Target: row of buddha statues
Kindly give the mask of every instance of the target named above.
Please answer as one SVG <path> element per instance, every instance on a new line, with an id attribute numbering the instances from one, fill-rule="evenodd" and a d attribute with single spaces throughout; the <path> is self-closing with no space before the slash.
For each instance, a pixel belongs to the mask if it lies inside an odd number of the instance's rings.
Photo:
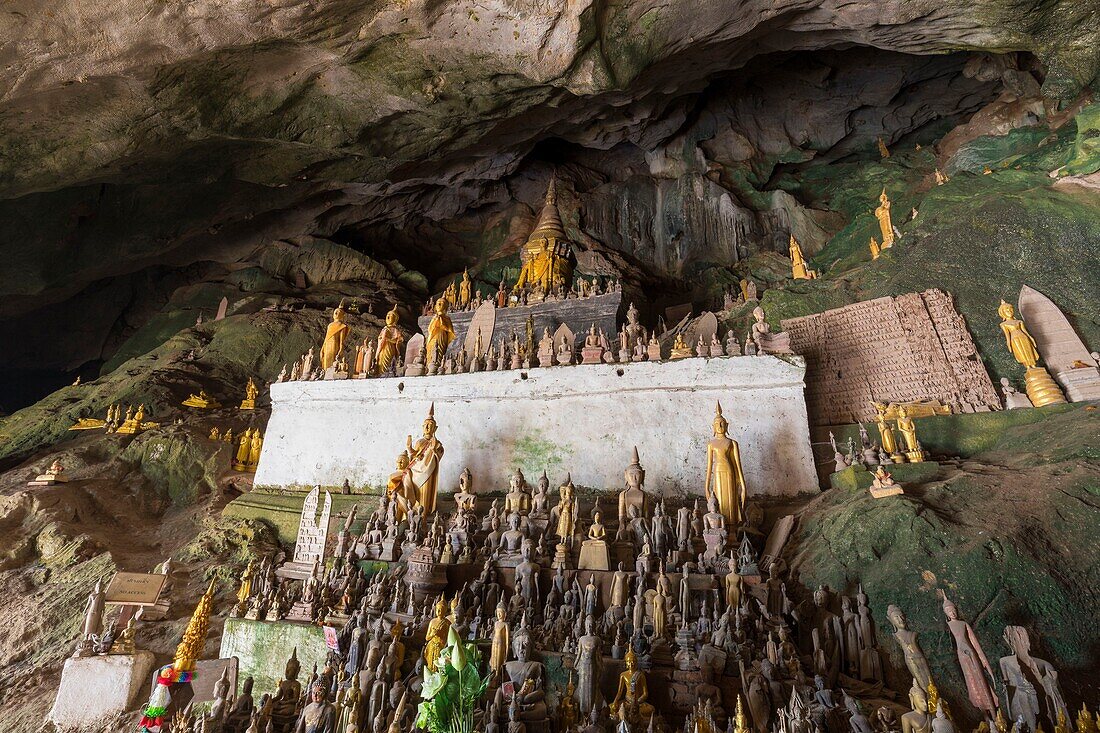
<path id="1" fill-rule="evenodd" d="M 445 300 L 448 312 L 472 312 L 486 302 L 492 302 L 496 308 L 503 308 L 530 305 L 542 302 L 581 299 L 622 292 L 621 279 L 607 277 L 601 284 L 601 278 L 596 276 L 576 278 L 571 287 L 559 279 L 557 286 L 546 291 L 540 283 L 509 289 L 502 278 L 491 297 L 485 297 L 481 289 L 473 287 L 468 270 L 465 270 L 460 280 L 453 281 L 438 297 L 430 296 L 425 303 L 420 315 L 431 315 L 435 312 L 437 300 Z"/>
<path id="2" fill-rule="evenodd" d="M 124 414 L 120 404 L 110 404 L 107 409 L 105 419 L 89 418 L 79 418 L 75 424 L 68 429 L 73 431 L 82 430 L 103 429 L 107 434 L 116 433 L 122 435 L 134 435 L 159 426 L 159 423 L 146 421 L 145 405 L 141 404 L 136 408 L 132 405 L 128 405 Z"/>
<path id="3" fill-rule="evenodd" d="M 441 298 L 435 302 L 433 316 L 426 329 L 422 345 L 414 345 L 403 355 L 404 337 L 398 328 L 396 307 L 386 315 L 386 325 L 375 339 L 363 339 L 350 362 L 344 353 L 349 330 L 342 305 L 336 308 L 317 360 L 312 348 L 289 368 L 284 366 L 275 381 L 437 375 L 566 365 L 675 360 L 691 357 L 717 357 L 765 354 L 791 355 L 790 336 L 785 332 L 773 332 L 761 307 L 753 309 L 754 320 L 742 346 L 732 328 L 721 341 L 716 332 L 706 336 L 699 334 L 694 344 L 687 344 L 683 329 L 673 334 L 671 348 L 664 345 L 656 330 L 650 332 L 638 321 L 638 311 L 632 303 L 628 309 L 626 321 L 614 341 L 593 323 L 581 341 L 566 328 L 552 335 L 548 326 L 537 340 L 532 318 L 528 318 L 525 333 L 489 338 L 487 347 L 479 329 L 470 352 L 465 345 L 449 357 L 449 349 L 456 336 L 448 311 L 448 300 Z"/>
<path id="4" fill-rule="evenodd" d="M 368 575 L 356 555 L 358 528 L 349 525 L 340 543 L 345 552 L 316 565 L 300 590 L 286 590 L 297 582 L 279 579 L 273 557 L 253 561 L 242 576 L 237 613 L 262 620 L 287 619 L 279 609 L 307 603 L 321 612 L 296 620 L 334 627 L 337 640 L 324 665 L 303 686 L 294 652 L 278 688 L 255 703 L 233 705 L 222 730 L 318 733 L 406 730 L 429 674 L 440 670 L 453 634 L 482 646 L 488 688 L 475 719 L 476 729 L 490 733 L 669 731 L 681 725 L 687 733 L 727 730 L 761 733 L 954 733 L 959 715 L 982 720 L 982 730 L 1030 732 L 1073 730 L 1054 667 L 1032 653 L 1028 633 L 1020 625 L 1004 628 L 1009 653 L 992 666 L 973 627 L 961 617 L 957 603 L 941 592 L 943 628 L 954 646 L 965 689 L 950 697 L 964 709 L 948 710 L 917 634 L 898 605 L 884 610 L 910 682 L 907 706 L 887 702 L 888 663 L 866 593 L 858 586 L 850 597 L 823 586 L 806 590 L 781 556 L 764 558 L 747 568 L 740 552 L 712 563 L 678 550 L 667 556 L 676 566 L 620 563 L 615 570 L 584 570 L 550 562 L 548 552 L 538 556 L 529 537 L 521 541 L 521 562 L 513 567 L 498 562 L 500 555 L 482 554 L 479 573 L 427 592 L 413 579 L 413 565 L 394 564 Z M 456 496 L 454 514 L 444 522 L 437 513 L 426 535 L 447 535 L 463 511 Z M 742 540 L 752 558 L 760 552 L 762 533 L 745 530 Z M 277 609 L 266 617 L 252 612 L 264 605 Z M 866 712 L 864 700 L 878 701 L 874 713 Z M 1079 720 L 1080 733 L 1095 733 Z M 391 508 L 381 505 L 371 520 Z"/>

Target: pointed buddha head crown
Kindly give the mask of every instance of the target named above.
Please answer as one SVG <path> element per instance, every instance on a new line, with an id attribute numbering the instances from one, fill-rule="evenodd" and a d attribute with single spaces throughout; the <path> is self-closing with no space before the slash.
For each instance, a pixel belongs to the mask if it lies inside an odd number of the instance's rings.
<path id="1" fill-rule="evenodd" d="M 345 305 L 345 301 L 343 297 L 333 312 L 333 319 L 336 321 L 342 321 L 346 314 Z"/>
<path id="2" fill-rule="evenodd" d="M 392 309 L 386 314 L 385 321 L 387 326 L 395 326 L 398 322 L 399 318 L 397 304 L 395 303 Z"/>
<path id="3" fill-rule="evenodd" d="M 432 402 L 430 406 L 428 415 L 425 419 L 423 425 L 425 432 L 431 431 L 433 435 L 437 427 L 437 423 L 434 417 L 434 402 Z"/>
<path id="4" fill-rule="evenodd" d="M 628 486 L 635 485 L 641 487 L 645 479 L 645 472 L 640 463 L 640 459 L 637 445 L 633 447 L 632 463 L 627 467 L 624 477 Z"/>
<path id="5" fill-rule="evenodd" d="M 997 311 L 1002 320 L 1008 320 L 1014 318 L 1015 312 L 1014 307 L 1003 299 L 1001 300 Z"/>
<path id="6" fill-rule="evenodd" d="M 182 639 L 176 650 L 173 665 L 177 671 L 192 671 L 205 643 L 212 609 L 215 582 L 212 578 L 207 590 L 198 603 L 185 631 Z"/>
<path id="7" fill-rule="evenodd" d="M 728 428 L 728 421 L 723 415 L 720 402 L 716 401 L 715 418 L 714 416 L 713 424 L 714 430 L 716 435 L 725 435 Z"/>

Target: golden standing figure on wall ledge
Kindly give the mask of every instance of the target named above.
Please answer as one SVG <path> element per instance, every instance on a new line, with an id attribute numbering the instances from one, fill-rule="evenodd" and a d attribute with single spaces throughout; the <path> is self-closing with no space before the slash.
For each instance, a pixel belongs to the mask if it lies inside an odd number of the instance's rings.
<path id="1" fill-rule="evenodd" d="M 320 364 L 322 369 L 326 370 L 334 364 L 343 351 L 345 342 L 350 329 L 345 323 L 346 313 L 343 299 L 333 312 L 333 319 L 327 329 L 320 355 Z"/>
<path id="2" fill-rule="evenodd" d="M 397 326 L 399 318 L 396 303 L 391 311 L 387 313 L 385 319 L 385 327 L 379 332 L 374 363 L 375 374 L 383 374 L 387 372 L 399 355 L 404 338 Z"/>
<path id="3" fill-rule="evenodd" d="M 818 273 L 808 267 L 799 243 L 792 233 L 790 236 L 789 247 L 789 251 L 792 267 L 792 279 L 816 279 Z"/>
<path id="4" fill-rule="evenodd" d="M 427 331 L 425 343 L 425 364 L 441 362 L 448 347 L 455 337 L 455 333 L 451 319 L 447 314 L 448 304 L 446 298 L 439 298 L 435 304 L 435 314 L 429 324 Z"/>
<path id="5" fill-rule="evenodd" d="M 723 416 L 720 403 L 716 403 L 715 417 L 713 423 L 714 438 L 707 444 L 707 461 L 705 491 L 707 497 L 716 496 L 720 511 L 725 517 L 729 526 L 734 527 L 740 524 L 744 506 L 746 490 L 738 443 L 727 436 L 728 422 Z"/>

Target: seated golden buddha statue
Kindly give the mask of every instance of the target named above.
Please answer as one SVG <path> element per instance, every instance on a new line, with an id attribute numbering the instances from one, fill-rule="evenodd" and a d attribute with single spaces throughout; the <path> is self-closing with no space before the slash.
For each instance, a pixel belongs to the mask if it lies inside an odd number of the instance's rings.
<path id="1" fill-rule="evenodd" d="M 627 651 L 625 658 L 626 670 L 620 674 L 615 700 L 609 706 L 613 717 L 618 717 L 621 709 L 625 711 L 625 719 L 633 725 L 638 725 L 644 721 L 648 721 L 654 712 L 653 706 L 647 702 L 648 698 L 648 689 L 645 673 L 638 668 L 637 659 L 632 648 Z"/>
<path id="2" fill-rule="evenodd" d="M 536 224 L 521 252 L 522 268 L 512 292 L 534 290 L 549 293 L 560 287 L 566 290 L 572 286 L 574 257 L 571 244 L 566 237 L 556 203 L 556 187 L 553 177 L 548 187 L 544 205 Z"/>

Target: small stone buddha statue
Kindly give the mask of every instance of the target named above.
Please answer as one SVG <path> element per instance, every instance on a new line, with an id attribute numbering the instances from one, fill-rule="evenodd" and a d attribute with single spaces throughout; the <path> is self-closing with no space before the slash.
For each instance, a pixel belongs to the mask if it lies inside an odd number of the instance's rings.
<path id="1" fill-rule="evenodd" d="M 300 670 L 300 663 L 297 658 L 295 648 L 285 667 L 284 679 L 278 683 L 276 695 L 269 701 L 270 716 L 277 721 L 289 721 L 293 719 L 300 699 L 302 695 L 302 684 L 297 680 Z"/>
<path id="2" fill-rule="evenodd" d="M 647 702 L 648 698 L 648 690 L 646 676 L 638 667 L 637 658 L 632 647 L 627 651 L 624 661 L 627 669 L 620 674 L 615 700 L 609 706 L 613 716 L 620 717 L 620 711 L 625 711 L 624 717 L 631 725 L 638 725 L 644 720 L 648 720 L 654 713 L 654 707 Z"/>
<path id="3" fill-rule="evenodd" d="M 610 570 L 610 560 L 606 538 L 606 531 L 600 520 L 600 512 L 595 512 L 593 522 L 588 531 L 587 539 L 582 542 L 578 566 L 578 570 Z"/>
<path id="4" fill-rule="evenodd" d="M 618 514 L 620 525 L 622 525 L 632 506 L 636 508 L 638 516 L 648 516 L 649 504 L 649 498 L 644 489 L 645 472 L 641 464 L 638 450 L 636 445 L 633 449 L 632 462 L 624 471 L 625 489 L 618 494 Z"/>
<path id="5" fill-rule="evenodd" d="M 758 306 L 753 310 L 754 323 L 751 330 L 752 339 L 756 345 L 758 354 L 788 354 L 792 353 L 790 346 L 790 335 L 786 332 L 772 333 L 770 326 L 765 319 L 765 314 L 762 308 Z"/>
<path id="6" fill-rule="evenodd" d="M 869 490 L 872 496 L 876 498 L 883 498 L 904 493 L 903 489 L 892 477 L 890 473 L 886 472 L 881 464 L 876 469 L 872 483 Z"/>
<path id="7" fill-rule="evenodd" d="M 548 719 L 548 709 L 546 704 L 544 687 L 546 675 L 545 667 L 542 663 L 531 659 L 531 642 L 530 631 L 524 623 L 514 636 L 512 649 L 515 659 L 504 664 L 504 679 L 512 683 L 514 692 L 513 699 L 517 706 L 518 718 L 524 721 L 544 721 Z"/>
<path id="8" fill-rule="evenodd" d="M 528 486 L 521 469 L 517 468 L 510 480 L 510 487 L 505 499 L 504 510 L 505 516 L 515 513 L 524 516 L 529 515 L 531 508 L 531 495 L 527 492 Z"/>

